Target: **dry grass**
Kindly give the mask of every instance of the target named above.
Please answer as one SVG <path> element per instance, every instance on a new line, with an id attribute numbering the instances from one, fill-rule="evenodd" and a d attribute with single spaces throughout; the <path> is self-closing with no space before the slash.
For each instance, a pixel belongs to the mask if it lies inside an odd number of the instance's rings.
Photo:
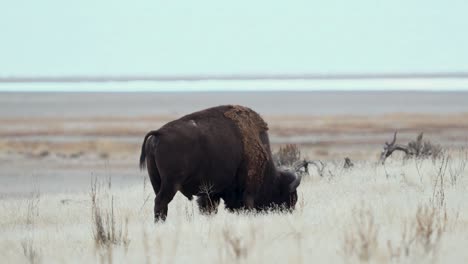
<path id="1" fill-rule="evenodd" d="M 395 243 L 389 240 L 387 242 L 388 251 L 391 259 L 400 261 L 412 257 L 418 259 L 427 259 L 436 260 L 438 251 L 441 245 L 440 244 L 448 222 L 446 210 L 441 216 L 441 211 L 435 208 L 426 205 L 424 206 L 419 206 L 416 211 L 415 216 L 407 221 L 403 221 L 403 229 L 401 233 L 401 239 Z"/>
<path id="2" fill-rule="evenodd" d="M 113 188 L 111 182 L 96 183 L 90 192 L 54 194 L 41 193 L 40 199 L 22 198 L 5 198 L 0 201 L 1 216 L 0 221 L 0 257 L 4 263 L 169 263 L 306 263 L 315 262 L 326 263 L 359 262 L 382 263 L 463 263 L 467 261 L 468 205 L 467 193 L 468 181 L 465 156 L 455 153 L 435 161 L 422 159 L 416 168 L 413 162 L 404 162 L 395 159 L 388 162 L 385 168 L 372 162 L 356 162 L 352 170 L 342 169 L 342 159 L 329 163 L 324 177 L 305 177 L 299 189 L 299 200 L 296 211 L 289 213 L 274 211 L 267 214 L 229 213 L 221 205 L 217 215 L 207 216 L 199 213 L 195 203 L 178 194 L 169 206 L 169 214 L 166 223 L 153 224 L 152 190 L 146 180 L 141 184 L 120 189 Z M 450 166 L 458 178 L 454 183 L 450 179 Z"/>
<path id="3" fill-rule="evenodd" d="M 128 234 L 128 218 L 126 215 L 124 224 L 118 219 L 114 212 L 114 196 L 107 193 L 103 193 L 100 189 L 102 185 L 98 183 L 97 179 L 94 179 L 91 185 L 91 201 L 93 236 L 97 248 L 110 247 L 114 245 L 123 245 L 127 251 L 130 241 Z M 110 199 L 110 204 L 106 208 L 101 199 L 107 199 L 103 196 L 107 194 L 108 205 Z M 111 192 L 111 180 L 109 177 L 107 184 L 107 191 Z"/>
<path id="4" fill-rule="evenodd" d="M 369 210 L 362 208 L 355 212 L 354 213 L 354 221 L 350 230 L 346 230 L 344 239 L 343 250 L 345 254 L 346 258 L 351 257 L 356 257 L 360 261 L 369 261 L 374 253 L 378 247 L 378 228 L 375 223 L 373 213 Z"/>
<path id="5" fill-rule="evenodd" d="M 238 261 L 246 259 L 251 250 L 254 250 L 253 247 L 255 244 L 255 240 L 248 241 L 244 238 L 235 235 L 230 229 L 226 227 L 222 232 L 223 237 L 224 241 L 224 248 L 226 252 L 233 260 Z"/>
<path id="6" fill-rule="evenodd" d="M 35 239 L 36 220 L 39 215 L 39 211 L 40 193 L 38 192 L 33 192 L 27 201 L 27 209 L 25 219 L 25 227 L 28 232 L 22 240 L 21 245 L 23 252 L 24 257 L 26 258 L 27 262 L 32 264 L 36 264 L 41 262 L 41 257 L 39 249 L 37 247 L 37 243 Z"/>

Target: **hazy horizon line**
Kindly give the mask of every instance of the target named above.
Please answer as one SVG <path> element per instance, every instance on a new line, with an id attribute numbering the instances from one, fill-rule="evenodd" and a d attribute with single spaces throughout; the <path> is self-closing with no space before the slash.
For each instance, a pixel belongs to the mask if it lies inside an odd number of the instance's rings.
<path id="1" fill-rule="evenodd" d="M 333 73 L 329 74 L 325 73 L 310 73 L 288 74 L 215 74 L 171 75 L 137 75 L 74 75 L 52 76 L 8 76 L 0 77 L 0 83 L 75 83 L 90 82 L 94 83 L 107 82 L 122 82 L 145 81 L 170 82 L 185 81 L 243 81 L 266 80 L 360 80 L 398 79 L 468 79 L 468 72 L 448 72 L 394 73 Z"/>

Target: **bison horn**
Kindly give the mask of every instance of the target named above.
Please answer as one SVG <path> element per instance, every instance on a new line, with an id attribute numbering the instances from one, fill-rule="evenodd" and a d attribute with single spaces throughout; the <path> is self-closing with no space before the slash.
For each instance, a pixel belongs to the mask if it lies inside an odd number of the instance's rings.
<path id="1" fill-rule="evenodd" d="M 300 174 L 299 177 L 298 175 L 294 181 L 290 183 L 289 187 L 289 191 L 293 193 L 300 184 L 302 177 Z"/>

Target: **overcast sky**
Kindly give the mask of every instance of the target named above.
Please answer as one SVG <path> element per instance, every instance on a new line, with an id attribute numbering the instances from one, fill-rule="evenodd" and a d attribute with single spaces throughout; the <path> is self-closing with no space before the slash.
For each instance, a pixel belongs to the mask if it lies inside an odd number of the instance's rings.
<path id="1" fill-rule="evenodd" d="M 166 75 L 195 74 L 264 73 L 419 72 L 468 71 L 468 1 L 400 0 L 385 1 L 371 0 L 351 1 L 347 0 L 301 1 L 263 1 L 241 0 L 234 1 L 204 0 L 191 1 L 125 0 L 83 0 L 77 1 L 47 0 L 41 1 L 16 0 L 0 2 L 0 76 L 63 75 L 120 75 L 145 74 Z"/>

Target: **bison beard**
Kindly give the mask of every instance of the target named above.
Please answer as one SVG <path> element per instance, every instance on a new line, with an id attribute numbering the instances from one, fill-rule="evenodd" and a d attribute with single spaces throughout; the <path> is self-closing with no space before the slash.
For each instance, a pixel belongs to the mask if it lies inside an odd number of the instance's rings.
<path id="1" fill-rule="evenodd" d="M 278 171 L 271 159 L 271 152 L 267 133 L 268 127 L 262 118 L 255 112 L 247 107 L 227 105 L 211 108 L 190 114 L 168 123 L 156 131 L 151 131 L 145 136 L 142 146 L 140 161 L 140 169 L 146 164 L 151 183 L 156 194 L 154 212 L 156 221 L 165 219 L 167 215 L 168 205 L 178 190 L 190 200 L 196 194 L 199 208 L 202 213 L 211 213 L 216 212 L 219 201 L 223 199 L 227 209 L 234 210 L 243 208 L 252 209 L 264 209 L 273 206 L 283 206 L 289 209 L 293 209 L 297 199 L 296 189 L 300 183 L 301 178 L 288 171 Z"/>

